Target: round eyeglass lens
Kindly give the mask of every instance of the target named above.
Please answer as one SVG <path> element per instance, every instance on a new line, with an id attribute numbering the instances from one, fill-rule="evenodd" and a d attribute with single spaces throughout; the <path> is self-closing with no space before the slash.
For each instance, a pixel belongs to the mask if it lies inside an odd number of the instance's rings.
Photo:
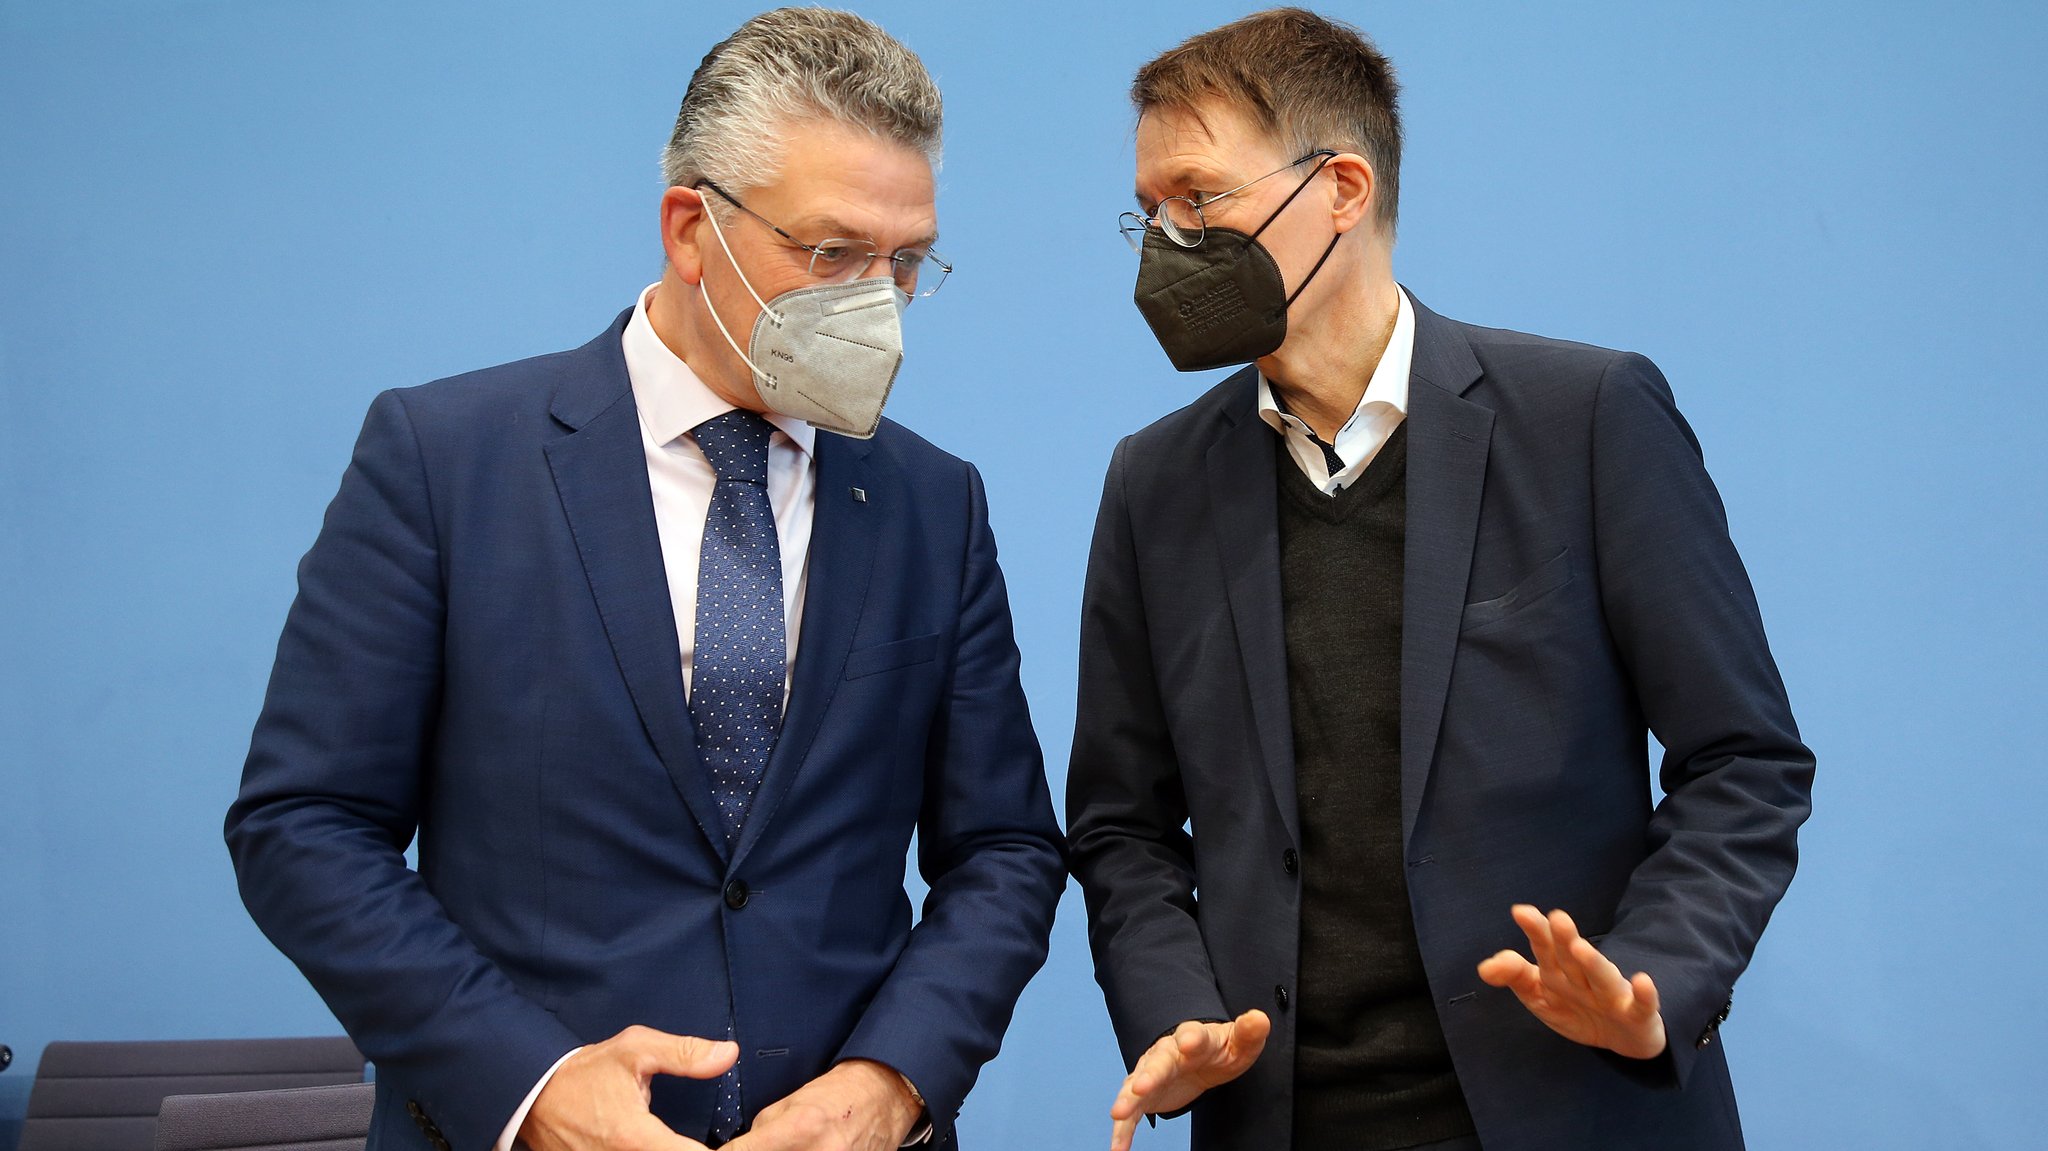
<path id="1" fill-rule="evenodd" d="M 1192 199 L 1176 196 L 1162 201 L 1156 211 L 1164 233 L 1176 243 L 1184 247 L 1194 247 L 1200 243 L 1205 233 L 1205 224 L 1200 210 Z"/>

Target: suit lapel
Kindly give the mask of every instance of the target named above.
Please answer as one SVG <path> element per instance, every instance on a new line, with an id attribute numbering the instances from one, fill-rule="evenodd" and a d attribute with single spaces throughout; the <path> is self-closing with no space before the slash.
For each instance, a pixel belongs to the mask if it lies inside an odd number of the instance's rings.
<path id="1" fill-rule="evenodd" d="M 546 444 L 546 456 L 610 645 L 645 730 L 671 780 L 712 848 L 723 853 L 724 833 L 697 752 L 683 688 L 675 618 L 661 550 L 637 412 L 628 383 L 620 341 L 624 317 L 608 333 L 573 355 L 577 368 L 557 393 L 552 413 L 572 433 Z"/>
<path id="2" fill-rule="evenodd" d="M 1416 303 L 1416 330 L 1408 413 L 1407 513 L 1404 568 L 1401 713 L 1402 815 L 1404 845 L 1412 835 L 1436 750 L 1463 613 L 1485 479 L 1493 411 L 1461 397 L 1482 372 L 1466 338 L 1454 325 Z"/>
<path id="3" fill-rule="evenodd" d="M 1277 806 L 1291 839 L 1299 843 L 1298 809 L 1282 607 L 1275 465 L 1277 435 L 1257 417 L 1255 369 L 1247 369 L 1232 380 L 1237 389 L 1224 412 L 1229 425 L 1207 452 L 1208 481 L 1228 600 L 1251 701 L 1255 732 Z"/>
<path id="4" fill-rule="evenodd" d="M 871 460 L 872 443 L 823 432 L 816 437 L 816 500 L 808 567 L 808 584 L 789 701 L 779 735 L 732 860 L 733 867 L 741 865 L 766 828 L 808 756 L 822 720 L 843 677 L 845 665 L 867 597 L 880 515 L 901 511 L 902 494 Z M 866 499 L 855 499 L 854 488 L 866 493 Z"/>

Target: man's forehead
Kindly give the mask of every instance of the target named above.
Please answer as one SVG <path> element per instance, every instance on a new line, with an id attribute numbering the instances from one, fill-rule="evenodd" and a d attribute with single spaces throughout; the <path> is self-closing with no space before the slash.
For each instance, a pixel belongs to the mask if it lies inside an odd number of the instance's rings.
<path id="1" fill-rule="evenodd" d="M 1140 119 L 1137 135 L 1137 169 L 1138 191 L 1142 200 L 1148 185 L 1175 186 L 1206 182 L 1234 173 L 1273 147 L 1262 134 L 1255 131 L 1241 112 L 1213 100 L 1197 106 L 1164 106 L 1148 110 Z"/>
<path id="2" fill-rule="evenodd" d="M 1141 164 L 1175 162 L 1215 155 L 1223 150 L 1224 144 L 1202 110 L 1194 108 L 1162 107 L 1147 111 L 1140 119 L 1136 136 L 1137 151 Z"/>
<path id="3" fill-rule="evenodd" d="M 928 159 L 911 148 L 867 134 L 831 126 L 795 125 L 786 142 L 784 162 L 776 178 L 757 193 L 758 200 L 782 213 L 776 221 L 809 241 L 826 238 L 889 240 L 900 243 L 929 240 L 936 231 L 935 188 Z"/>

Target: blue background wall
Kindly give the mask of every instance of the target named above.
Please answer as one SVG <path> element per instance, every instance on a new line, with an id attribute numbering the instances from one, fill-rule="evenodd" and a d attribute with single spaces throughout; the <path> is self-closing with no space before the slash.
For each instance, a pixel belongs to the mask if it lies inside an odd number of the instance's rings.
<path id="1" fill-rule="evenodd" d="M 2029 961 L 2043 950 L 2044 540 L 2042 315 L 2048 19 L 2038 5 L 1722 4 L 1654 13 L 1641 4 L 1367 4 L 1328 6 L 1370 30 L 1403 71 L 1410 142 L 1397 269 L 1420 298 L 1452 316 L 1642 350 L 1662 363 L 1705 444 L 1821 773 L 1802 871 L 1740 989 L 1726 1034 L 1755 1148 L 2036 1148 L 2048 998 Z M 695 61 L 752 9 L 740 4 L 309 4 L 0 2 L 0 1035 L 23 1059 L 0 1080 L 0 1148 L 48 1040 L 328 1032 L 332 1017 L 241 910 L 218 834 L 293 581 L 369 398 L 379 389 L 582 342 L 658 274 L 655 159 Z M 1238 5 L 1042 3 L 1011 10 L 873 1 L 860 6 L 921 52 L 947 93 L 950 143 L 940 202 L 955 280 L 910 315 L 911 356 L 892 413 L 985 468 L 1021 628 L 1026 678 L 1058 787 L 1071 725 L 1076 608 L 1099 476 L 1115 438 L 1194 396 L 1205 381 L 1172 374 L 1127 301 L 1135 266 L 1113 230 L 1131 188 L 1126 78 L 1153 51 L 1246 10 Z M 1048 964 L 963 1120 L 975 1148 L 1097 1147 L 1119 1071 L 1070 898 Z M 1184 1123 L 1141 1135 L 1146 1147 L 1184 1146 Z"/>

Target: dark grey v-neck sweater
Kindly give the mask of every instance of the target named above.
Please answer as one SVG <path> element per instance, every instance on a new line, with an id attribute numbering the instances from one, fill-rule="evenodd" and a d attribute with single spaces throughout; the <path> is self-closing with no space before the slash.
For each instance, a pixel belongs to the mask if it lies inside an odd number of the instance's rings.
<path id="1" fill-rule="evenodd" d="M 1389 1151 L 1470 1133 L 1473 1128 L 1424 975 L 1405 885 L 1400 816 L 1400 671 L 1405 510 L 1406 423 L 1351 486 L 1331 496 L 1316 490 L 1285 449 L 1276 451 L 1283 607 L 1302 843 L 1294 1146 L 1302 1150 Z"/>

